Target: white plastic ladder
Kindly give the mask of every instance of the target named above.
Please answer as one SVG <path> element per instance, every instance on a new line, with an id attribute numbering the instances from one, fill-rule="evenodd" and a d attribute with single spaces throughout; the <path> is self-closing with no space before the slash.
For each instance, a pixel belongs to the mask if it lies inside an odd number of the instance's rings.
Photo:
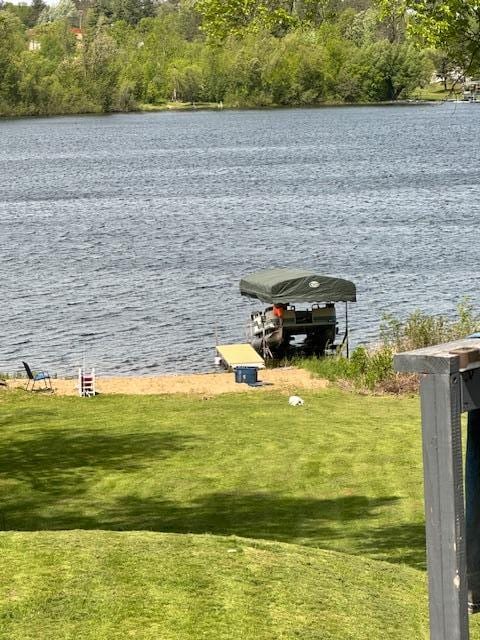
<path id="1" fill-rule="evenodd" d="M 79 370 L 78 385 L 79 395 L 82 397 L 88 397 L 96 395 L 95 382 L 95 370 L 93 367 L 88 375 L 84 368 L 80 367 Z"/>

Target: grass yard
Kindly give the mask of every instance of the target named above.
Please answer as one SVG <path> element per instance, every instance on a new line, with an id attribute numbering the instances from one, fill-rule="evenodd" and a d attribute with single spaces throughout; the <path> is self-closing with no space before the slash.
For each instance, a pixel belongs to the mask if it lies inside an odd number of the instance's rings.
<path id="1" fill-rule="evenodd" d="M 109 396 L 86 399 L 3 392 L 0 398 L 0 640 L 78 640 L 128 638 L 171 640 L 222 639 L 379 640 L 384 638 L 413 640 L 427 638 L 420 426 L 417 398 L 370 397 L 328 389 L 314 394 L 304 394 L 305 407 L 289 407 L 286 396 L 276 393 L 225 395 L 210 399 L 181 396 Z M 480 638 L 479 625 L 472 621 L 472 639 Z"/>
<path id="2" fill-rule="evenodd" d="M 368 640 L 375 638 L 423 638 L 424 610 L 418 606 L 424 596 L 422 575 L 412 569 L 398 569 L 392 565 L 297 546 L 249 540 L 243 538 L 172 534 L 91 532 L 73 532 L 8 534 L 0 542 L 2 573 L 0 580 L 3 638 L 24 640 L 53 639 L 110 640 L 114 638 L 137 638 L 152 640 L 179 640 L 205 638 L 212 640 L 275 640 L 279 639 Z"/>
<path id="3" fill-rule="evenodd" d="M 417 99 L 437 101 L 452 99 L 461 99 L 463 95 L 461 84 L 457 85 L 453 90 L 449 88 L 450 89 L 445 90 L 442 83 L 429 84 L 427 87 L 421 89 L 417 89 L 414 94 Z"/>

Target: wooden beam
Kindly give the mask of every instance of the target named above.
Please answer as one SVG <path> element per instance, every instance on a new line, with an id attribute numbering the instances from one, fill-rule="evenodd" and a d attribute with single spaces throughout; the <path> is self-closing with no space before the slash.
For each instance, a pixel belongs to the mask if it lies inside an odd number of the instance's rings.
<path id="1" fill-rule="evenodd" d="M 466 540 L 461 427 L 461 411 L 470 411 L 480 406 L 480 338 L 468 338 L 399 354 L 394 357 L 394 368 L 400 372 L 421 373 L 421 400 L 427 554 L 429 590 L 430 640 L 468 640 L 469 636 L 467 601 L 468 594 L 467 575 Z"/>

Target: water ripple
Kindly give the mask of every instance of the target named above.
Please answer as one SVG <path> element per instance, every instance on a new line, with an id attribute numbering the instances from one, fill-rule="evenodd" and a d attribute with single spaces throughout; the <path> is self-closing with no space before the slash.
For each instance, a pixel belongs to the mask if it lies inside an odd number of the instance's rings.
<path id="1" fill-rule="evenodd" d="M 23 358 L 62 374 L 71 373 L 84 356 L 102 373 L 121 374 L 210 370 L 216 334 L 221 341 L 243 340 L 245 320 L 258 305 L 238 296 L 238 280 L 251 270 L 274 266 L 304 266 L 355 280 L 360 300 L 351 311 L 352 339 L 357 342 L 376 339 L 381 314 L 389 311 L 401 316 L 416 308 L 451 314 L 462 295 L 470 295 L 478 310 L 478 263 L 480 182 L 480 109 L 473 104 L 456 110 L 453 106 L 262 111 L 207 113 L 202 112 L 8 120 L 0 122 L 0 271 L 2 280 L 0 369 L 17 370 Z"/>

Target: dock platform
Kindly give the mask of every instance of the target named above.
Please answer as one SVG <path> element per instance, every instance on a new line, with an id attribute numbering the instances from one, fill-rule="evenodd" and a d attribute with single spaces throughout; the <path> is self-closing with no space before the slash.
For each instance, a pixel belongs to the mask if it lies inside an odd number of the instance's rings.
<path id="1" fill-rule="evenodd" d="M 231 344 L 227 345 L 218 345 L 216 349 L 220 357 L 227 368 L 233 370 L 239 367 L 255 367 L 259 369 L 265 368 L 265 364 L 264 360 L 255 350 L 250 344 Z"/>

